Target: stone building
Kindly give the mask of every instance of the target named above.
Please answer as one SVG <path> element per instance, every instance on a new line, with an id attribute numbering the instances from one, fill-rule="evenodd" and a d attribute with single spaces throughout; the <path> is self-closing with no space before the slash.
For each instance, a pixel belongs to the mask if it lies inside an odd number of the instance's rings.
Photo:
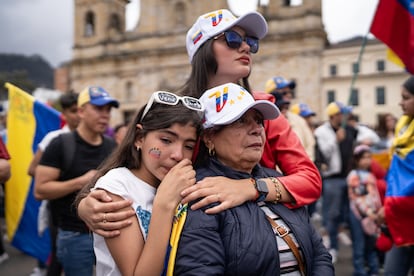
<path id="1" fill-rule="evenodd" d="M 125 10 L 128 0 L 74 0 L 75 7 L 73 59 L 55 72 L 56 82 L 61 90 L 73 89 L 77 91 L 88 85 L 100 85 L 106 89 L 121 102 L 120 108 L 114 111 L 112 124 L 129 119 L 147 100 L 150 94 L 157 90 L 167 90 L 174 91 L 184 83 L 191 72 L 185 46 L 185 36 L 187 31 L 198 16 L 209 11 L 229 7 L 226 0 L 205 1 L 185 0 L 141 0 L 139 24 L 131 31 L 125 31 Z M 319 119 L 325 119 L 323 110 L 329 100 L 333 99 L 347 102 L 348 91 L 346 87 L 351 84 L 352 74 L 339 68 L 337 76 L 331 76 L 329 67 L 333 65 L 340 67 L 355 62 L 359 47 L 336 47 L 329 45 L 322 20 L 321 0 L 303 0 L 301 4 L 293 6 L 287 0 L 270 0 L 267 6 L 258 6 L 258 11 L 262 13 L 268 22 L 269 30 L 267 35 L 260 43 L 260 51 L 252 57 L 254 64 L 250 82 L 254 90 L 263 90 L 267 79 L 280 75 L 296 81 L 295 101 L 308 103 L 318 114 Z M 373 112 L 365 118 L 363 104 L 365 97 L 361 92 L 360 106 L 356 109 L 361 120 L 374 120 Z M 402 69 L 395 70 L 390 87 L 397 87 L 405 77 Z M 376 82 L 373 71 L 369 77 L 365 77 L 364 86 L 381 86 L 370 82 Z M 377 44 L 375 52 L 384 59 L 385 47 Z M 381 72 L 378 80 L 386 80 Z"/>

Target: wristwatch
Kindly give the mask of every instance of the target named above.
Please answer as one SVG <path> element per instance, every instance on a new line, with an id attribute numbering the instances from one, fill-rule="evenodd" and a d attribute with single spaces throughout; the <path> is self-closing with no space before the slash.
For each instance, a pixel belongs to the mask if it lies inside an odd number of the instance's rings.
<path id="1" fill-rule="evenodd" d="M 258 202 L 265 201 L 265 199 L 269 191 L 267 185 L 265 181 L 260 179 L 255 179 L 254 186 L 258 192 L 259 195 L 258 196 L 256 200 L 256 202 Z"/>

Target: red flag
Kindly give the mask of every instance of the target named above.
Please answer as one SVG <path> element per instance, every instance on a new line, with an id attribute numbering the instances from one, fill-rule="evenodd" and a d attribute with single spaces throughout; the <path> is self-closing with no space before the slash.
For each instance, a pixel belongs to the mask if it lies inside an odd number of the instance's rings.
<path id="1" fill-rule="evenodd" d="M 414 74 L 414 0 L 380 0 L 371 27 L 370 32 L 387 45 L 401 60 L 409 73 Z"/>

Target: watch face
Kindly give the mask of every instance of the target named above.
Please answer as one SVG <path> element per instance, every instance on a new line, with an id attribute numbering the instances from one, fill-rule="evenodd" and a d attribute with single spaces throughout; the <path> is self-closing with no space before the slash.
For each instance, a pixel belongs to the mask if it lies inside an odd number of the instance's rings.
<path id="1" fill-rule="evenodd" d="M 260 192 L 258 193 L 263 193 L 267 194 L 268 192 L 268 188 L 266 182 L 263 180 L 259 180 L 261 179 L 257 180 L 256 179 L 257 189 Z"/>

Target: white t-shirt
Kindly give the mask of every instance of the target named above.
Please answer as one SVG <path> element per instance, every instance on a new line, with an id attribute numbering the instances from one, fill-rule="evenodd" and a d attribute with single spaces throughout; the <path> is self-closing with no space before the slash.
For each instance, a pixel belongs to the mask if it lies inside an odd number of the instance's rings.
<path id="1" fill-rule="evenodd" d="M 43 152 L 44 152 L 46 148 L 53 139 L 63 133 L 71 132 L 67 124 L 63 128 L 56 130 L 48 132 L 41 141 L 41 142 L 38 143 L 38 148 Z"/>
<path id="2" fill-rule="evenodd" d="M 124 167 L 120 167 L 111 170 L 99 179 L 95 185 L 94 189 L 103 189 L 133 202 L 132 206 L 136 213 L 136 214 L 144 240 L 146 240 L 152 211 L 153 201 L 156 191 L 156 189 L 138 178 L 128 169 Z M 94 233 L 93 232 L 94 242 L 94 249 L 96 257 L 96 275 L 121 275 L 103 237 Z M 127 247 L 125 252 L 128 252 Z"/>

